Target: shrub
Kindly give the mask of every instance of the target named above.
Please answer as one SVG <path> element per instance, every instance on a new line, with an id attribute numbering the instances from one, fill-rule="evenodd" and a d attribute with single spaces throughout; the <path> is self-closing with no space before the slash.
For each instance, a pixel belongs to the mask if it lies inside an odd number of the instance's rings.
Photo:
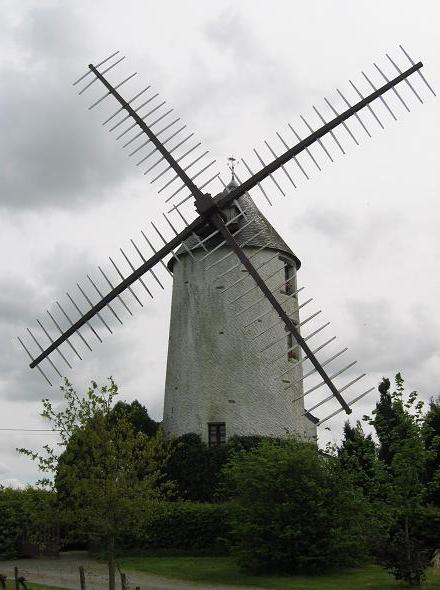
<path id="1" fill-rule="evenodd" d="M 280 441 L 265 440 L 254 450 L 236 453 L 224 470 L 225 484 L 230 490 L 233 498 L 231 517 L 232 540 L 231 549 L 242 566 L 257 573 L 266 572 L 294 573 L 299 572 L 318 572 L 331 567 L 355 565 L 363 559 L 366 551 L 364 529 L 366 503 L 361 493 L 354 488 L 348 475 L 342 471 L 336 458 L 320 456 L 315 445 L 294 440 Z"/>
<path id="2" fill-rule="evenodd" d="M 377 557 L 378 562 L 382 565 L 398 580 L 402 580 L 412 585 L 420 585 L 425 576 L 425 572 L 433 560 L 436 551 L 440 546 L 440 508 L 429 506 L 419 508 L 409 517 L 400 516 L 390 529 L 389 534 L 382 546 Z"/>
<path id="3" fill-rule="evenodd" d="M 14 557 L 17 555 L 19 539 L 25 524 L 23 511 L 21 509 L 21 498 L 16 490 L 6 489 L 0 489 L 0 558 Z"/>
<path id="4" fill-rule="evenodd" d="M 40 526 L 51 525 L 50 512 L 51 514 L 50 506 L 54 499 L 54 495 L 49 492 L 32 488 L 30 487 L 24 490 L 20 490 L 0 487 L 0 558 L 11 558 L 23 555 L 23 543 L 25 532 L 31 528 Z"/>
<path id="5" fill-rule="evenodd" d="M 208 447 L 197 433 L 188 433 L 173 440 L 170 456 L 165 469 L 167 479 L 175 484 L 178 498 L 195 502 L 210 502 L 222 500 L 218 495 L 222 469 L 231 455 L 241 450 L 253 450 L 265 437 L 257 436 L 234 436 L 229 439 L 226 445 L 222 446 Z"/>
<path id="6" fill-rule="evenodd" d="M 173 440 L 170 456 L 165 469 L 167 478 L 176 484 L 177 496 L 181 499 L 196 502 L 211 502 L 214 495 L 222 465 L 225 461 L 225 447 L 208 448 L 198 434 L 190 433 Z"/>
<path id="7" fill-rule="evenodd" d="M 225 550 L 225 540 L 228 530 L 228 506 L 221 504 L 200 504 L 188 502 L 159 502 L 145 506 L 143 523 L 133 523 L 129 526 L 121 540 L 121 548 L 126 549 L 147 550 L 173 550 L 199 554 L 223 554 Z"/>

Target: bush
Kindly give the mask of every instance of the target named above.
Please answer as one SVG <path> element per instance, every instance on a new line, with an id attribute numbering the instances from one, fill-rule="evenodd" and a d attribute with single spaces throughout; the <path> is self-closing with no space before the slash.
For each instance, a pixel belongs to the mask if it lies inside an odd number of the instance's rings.
<path id="1" fill-rule="evenodd" d="M 408 517 L 400 516 L 390 529 L 388 537 L 380 548 L 380 552 L 376 560 L 382 565 L 398 580 L 402 580 L 412 585 L 419 585 L 425 577 L 426 569 L 430 566 L 436 551 L 440 546 L 440 508 L 429 506 L 418 509 Z"/>
<path id="2" fill-rule="evenodd" d="M 0 558 L 11 558 L 23 556 L 23 542 L 26 531 L 33 527 L 43 526 L 51 523 L 49 517 L 51 504 L 54 499 L 54 495 L 46 491 L 30 488 L 23 490 L 0 487 Z"/>
<path id="3" fill-rule="evenodd" d="M 133 523 L 128 528 L 126 533 L 121 539 L 120 548 L 132 550 L 173 550 L 181 552 L 212 555 L 225 553 L 225 541 L 228 531 L 228 506 L 221 504 L 200 504 L 188 502 L 158 502 L 145 507 L 145 517 L 142 523 Z"/>
<path id="4" fill-rule="evenodd" d="M 17 555 L 19 539 L 25 524 L 23 512 L 21 508 L 21 495 L 16 490 L 6 489 L 0 489 L 0 558 L 14 557 Z"/>
<path id="5" fill-rule="evenodd" d="M 238 452 L 224 469 L 225 485 L 231 492 L 233 499 L 231 517 L 232 540 L 231 549 L 243 567 L 256 573 L 267 572 L 291 573 L 304 572 L 317 572 L 334 567 L 355 565 L 365 557 L 366 549 L 364 526 L 367 507 L 361 492 L 355 489 L 348 475 L 342 471 L 337 459 L 320 455 L 315 445 L 294 440 L 280 441 L 265 440 L 252 451 Z"/>
<path id="6" fill-rule="evenodd" d="M 265 438 L 260 436 L 232 436 L 224 446 L 208 447 L 197 433 L 188 433 L 177 438 L 173 441 L 170 455 L 165 470 L 167 479 L 175 484 L 178 498 L 195 502 L 208 502 L 219 501 L 218 490 L 222 470 L 231 455 L 241 450 L 252 450 Z"/>
<path id="7" fill-rule="evenodd" d="M 175 483 L 178 498 L 195 502 L 209 502 L 213 499 L 222 467 L 226 459 L 226 452 L 225 447 L 216 447 L 210 448 L 201 440 L 200 436 L 194 433 L 190 433 L 173 440 L 171 452 L 165 469 L 167 479 Z"/>

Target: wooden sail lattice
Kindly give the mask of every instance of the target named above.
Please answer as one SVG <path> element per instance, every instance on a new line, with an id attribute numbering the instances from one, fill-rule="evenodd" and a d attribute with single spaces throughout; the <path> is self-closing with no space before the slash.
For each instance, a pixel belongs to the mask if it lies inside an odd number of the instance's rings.
<path id="1" fill-rule="evenodd" d="M 38 335 L 34 328 L 26 330 L 28 338 L 19 340 L 31 360 L 30 366 L 38 369 L 50 385 L 45 364 L 60 377 L 62 373 L 52 358 L 55 354 L 71 369 L 73 356 L 81 360 L 84 347 L 91 352 L 90 336 L 83 332 L 88 328 L 93 338 L 102 343 L 104 333 L 93 323 L 97 319 L 104 330 L 112 335 L 114 322 L 122 323 L 121 314 L 133 315 L 131 304 L 143 305 L 141 291 L 149 299 L 154 297 L 158 289 L 163 290 L 168 271 L 167 260 L 170 255 L 179 263 L 178 247 L 193 256 L 193 247 L 206 250 L 204 267 L 209 271 L 209 255 L 218 247 L 227 246 L 245 271 L 251 289 L 259 289 L 267 305 L 267 314 L 277 317 L 304 353 L 301 362 L 312 364 L 308 373 L 319 375 L 321 382 L 303 393 L 304 397 L 326 384 L 330 394 L 310 407 L 309 412 L 336 398 L 341 407 L 328 417 L 320 419 L 319 424 L 343 409 L 349 414 L 352 405 L 373 389 L 368 389 L 347 402 L 342 393 L 361 379 L 365 374 L 351 378 L 348 383 L 336 386 L 334 382 L 341 372 L 350 369 L 354 362 L 346 368 L 328 373 L 325 367 L 347 350 L 330 358 L 320 358 L 323 350 L 334 338 L 309 348 L 308 341 L 326 327 L 326 322 L 304 337 L 287 313 L 268 277 L 255 266 L 244 250 L 237 224 L 252 231 L 252 223 L 238 201 L 249 192 L 257 202 L 260 197 L 271 204 L 273 188 L 282 198 L 312 176 L 311 167 L 319 171 L 323 168 L 322 157 L 333 164 L 338 154 L 346 155 L 345 141 L 359 146 L 358 132 L 371 138 L 373 124 L 384 129 L 384 116 L 397 121 L 397 113 L 410 111 L 412 97 L 419 103 L 423 102 L 423 88 L 436 95 L 422 72 L 423 63 L 414 61 L 401 46 L 403 66 L 387 53 L 384 65 L 375 63 L 372 72 L 362 72 L 361 82 L 349 80 L 348 90 L 337 89 L 332 101 L 326 97 L 322 106 L 312 106 L 313 119 L 301 115 L 298 124 L 289 124 L 252 153 L 252 160 L 241 158 L 244 175 L 235 186 L 226 190 L 224 181 L 215 167 L 216 162 L 174 111 L 149 85 L 133 90 L 136 72 L 114 81 L 112 77 L 126 57 L 116 52 L 87 70 L 74 84 L 81 96 L 103 86 L 106 92 L 93 97 L 89 110 L 113 102 L 113 112 L 107 113 L 103 124 L 135 161 L 136 165 L 156 188 L 165 208 L 162 223 L 151 221 L 151 234 L 142 228 L 139 238 L 130 240 L 129 248 L 120 248 L 120 260 L 109 257 L 109 268 L 98 267 L 99 273 L 94 278 L 88 273 L 85 283 L 76 283 L 77 295 L 67 292 L 64 302 L 57 301 L 51 310 L 47 310 L 50 328 L 38 318 Z M 238 215 L 228 220 L 223 212 L 235 205 Z M 120 93 L 131 87 L 126 99 Z"/>

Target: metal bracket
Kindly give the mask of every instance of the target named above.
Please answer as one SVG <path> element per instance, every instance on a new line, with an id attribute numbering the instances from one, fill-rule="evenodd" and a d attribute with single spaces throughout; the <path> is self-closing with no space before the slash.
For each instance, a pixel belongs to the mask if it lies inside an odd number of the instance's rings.
<path id="1" fill-rule="evenodd" d="M 215 213 L 220 213 L 220 211 L 217 204 L 209 192 L 208 193 L 195 196 L 195 207 L 200 216 L 204 217 L 208 222 L 211 215 Z"/>

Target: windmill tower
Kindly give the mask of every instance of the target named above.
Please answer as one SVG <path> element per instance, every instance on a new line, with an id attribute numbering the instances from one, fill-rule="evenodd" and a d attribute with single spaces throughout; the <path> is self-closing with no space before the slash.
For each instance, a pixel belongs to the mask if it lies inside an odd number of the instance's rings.
<path id="1" fill-rule="evenodd" d="M 389 72 L 374 64 L 379 83 L 361 72 L 368 87 L 362 92 L 350 79 L 349 98 L 337 88 L 336 107 L 325 97 L 326 118 L 314 105 L 315 128 L 301 115 L 302 138 L 290 122 L 284 136 L 278 130 L 271 145 L 266 139 L 260 153 L 254 148 L 256 174 L 242 157 L 241 161 L 249 174 L 242 182 L 233 171 L 233 181 L 226 186 L 218 172 L 213 174 L 213 161 L 169 107 L 150 86 L 131 88 L 128 100 L 119 93 L 122 85 L 130 86 L 136 73 L 111 82 L 107 74 L 125 59 L 116 52 L 87 70 L 73 85 L 81 84 L 80 95 L 92 88 L 98 91 L 88 109 L 104 104 L 107 128 L 132 156 L 140 157 L 137 164 L 157 187 L 169 210 L 163 213 L 165 230 L 152 221 L 153 238 L 141 230 L 138 240 L 130 239 L 129 250 L 120 248 L 121 258 L 108 257 L 111 264 L 75 286 L 79 289 L 47 310 L 49 326 L 37 318 L 37 335 L 28 327 L 28 339 L 17 338 L 31 360 L 30 368 L 36 368 L 50 385 L 47 368 L 63 377 L 55 361 L 59 358 L 68 366 L 112 330 L 125 314 L 133 315 L 131 304 L 142 306 L 163 290 L 167 273 L 174 275 L 171 324 L 166 384 L 164 423 L 167 432 L 176 435 L 194 431 L 211 444 L 220 444 L 233 434 L 285 435 L 291 432 L 307 438 L 315 437 L 316 428 L 342 411 L 351 414 L 351 406 L 373 390 L 374 386 L 347 400 L 345 392 L 365 376 L 350 374 L 356 360 L 337 368 L 332 363 L 349 349 L 330 351 L 335 337 L 317 342 L 329 322 L 312 325 L 321 309 L 300 320 L 299 312 L 310 300 L 299 303 L 296 273 L 301 263 L 253 203 L 260 194 L 272 205 L 265 189 L 268 183 L 287 198 L 283 185 L 287 180 L 296 190 L 298 173 L 309 181 L 310 165 L 321 171 L 320 156 L 333 162 L 330 145 L 345 155 L 344 140 L 360 145 L 355 133 L 362 132 L 371 138 L 370 123 L 384 127 L 381 118 L 385 114 L 396 120 L 395 108 L 410 110 L 405 92 L 423 102 L 417 83 L 436 95 L 421 71 L 423 63 L 414 61 L 401 46 L 405 61 L 404 70 L 387 54 Z M 325 406 L 330 414 L 315 418 L 315 411 Z M 307 323 L 306 335 L 300 329 Z M 329 389 L 323 398 L 322 387 Z"/>
<path id="2" fill-rule="evenodd" d="M 203 440 L 211 445 L 220 444 L 233 435 L 252 435 L 283 436 L 293 434 L 308 438 L 316 438 L 316 422 L 310 414 L 304 415 L 304 401 L 302 397 L 302 365 L 298 363 L 301 348 L 294 348 L 292 336 L 281 323 L 259 342 L 262 347 L 276 338 L 276 363 L 272 362 L 272 358 L 256 349 L 251 338 L 246 338 L 237 327 L 238 321 L 257 335 L 268 307 L 257 292 L 247 303 L 249 310 L 241 310 L 240 299 L 248 288 L 239 265 L 216 283 L 214 279 L 231 268 L 231 249 L 223 245 L 210 256 L 204 270 L 200 262 L 207 254 L 193 237 L 178 250 L 180 264 L 171 259 L 170 267 L 173 272 L 173 288 L 163 422 L 166 433 L 177 436 L 191 432 L 199 434 Z M 227 210 L 225 218 L 238 219 L 230 230 L 236 233 L 238 242 L 256 267 L 264 266 L 274 285 L 278 285 L 278 295 L 289 315 L 298 326 L 299 320 L 296 274 L 300 266 L 299 260 L 259 210 L 247 192 L 236 201 L 238 205 L 246 214 L 247 226 L 237 207 Z M 234 293 L 236 299 L 235 306 L 225 299 L 222 290 L 237 283 L 241 285 Z M 223 196 L 239 186 L 234 178 L 224 190 Z M 209 247 L 215 247 L 220 240 L 214 238 Z"/>

